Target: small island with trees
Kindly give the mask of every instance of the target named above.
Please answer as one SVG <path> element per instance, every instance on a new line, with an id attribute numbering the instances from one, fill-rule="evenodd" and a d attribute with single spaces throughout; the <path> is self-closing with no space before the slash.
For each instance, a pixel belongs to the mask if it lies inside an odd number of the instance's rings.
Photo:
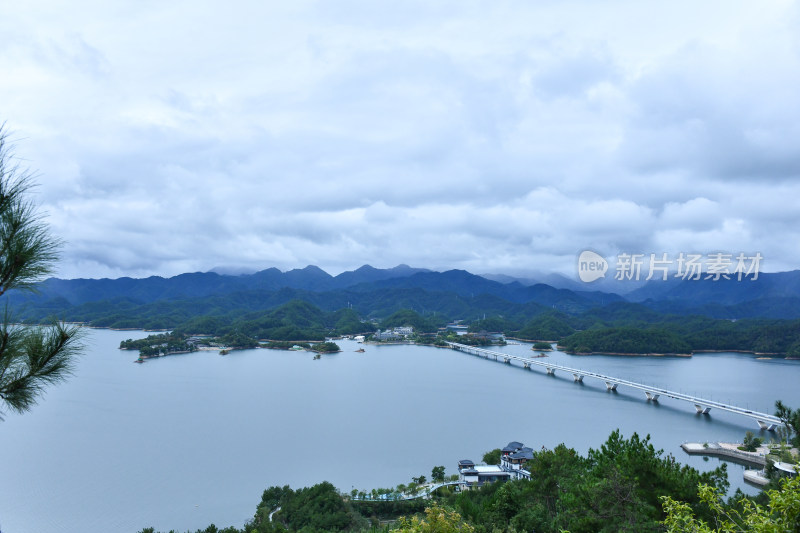
<path id="1" fill-rule="evenodd" d="M 409 309 L 395 311 L 383 319 L 362 317 L 352 308 L 329 312 L 302 300 L 293 300 L 263 313 L 251 313 L 241 318 L 206 316 L 194 317 L 177 326 L 165 337 L 125 344 L 122 348 L 149 345 L 141 355 L 149 357 L 194 350 L 191 345 L 180 344 L 188 339 L 199 347 L 212 344 L 230 349 L 268 348 L 289 349 L 297 345 L 310 350 L 314 344 L 345 336 L 363 335 L 368 342 L 395 343 L 399 342 L 444 347 L 450 342 L 479 346 L 502 345 L 509 339 L 534 342 L 533 350 L 543 352 L 552 351 L 552 342 L 567 353 L 578 355 L 599 354 L 688 356 L 699 352 L 736 351 L 790 358 L 800 357 L 800 320 L 767 319 L 725 320 L 699 316 L 688 317 L 665 315 L 631 304 L 611 305 L 571 316 L 558 311 L 545 311 L 525 321 L 497 316 L 471 321 L 465 331 L 462 325 L 458 331 L 443 315 L 424 315 Z"/>
<path id="2" fill-rule="evenodd" d="M 333 353 L 341 351 L 340 347 L 334 342 L 328 341 L 319 342 L 269 341 L 262 343 L 238 333 L 228 334 L 222 337 L 206 337 L 188 336 L 182 333 L 171 332 L 160 334 L 150 335 L 142 339 L 133 340 L 128 339 L 120 343 L 119 350 L 139 350 L 139 358 L 134 362 L 141 362 L 154 357 L 195 352 L 204 347 L 210 349 L 218 348 L 220 355 L 227 355 L 233 350 L 261 348 L 284 350 L 302 349 L 320 354 Z"/>

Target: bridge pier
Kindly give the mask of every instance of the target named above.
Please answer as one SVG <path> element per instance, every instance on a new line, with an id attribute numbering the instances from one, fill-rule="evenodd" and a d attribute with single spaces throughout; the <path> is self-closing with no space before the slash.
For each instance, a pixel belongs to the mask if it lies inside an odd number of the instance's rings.
<path id="1" fill-rule="evenodd" d="M 762 430 L 774 431 L 776 428 L 777 424 L 767 423 L 761 420 L 757 420 L 757 422 Z"/>
<path id="2" fill-rule="evenodd" d="M 657 405 L 660 396 L 686 402 L 694 406 L 698 414 L 708 414 L 712 407 L 716 409 L 747 417 L 756 420 L 761 430 L 773 431 L 783 424 L 780 419 L 770 414 L 753 411 L 734 405 L 730 405 L 661 388 L 652 388 L 648 385 L 590 371 L 585 372 L 581 370 L 557 364 L 553 361 L 545 361 L 531 360 L 521 356 L 492 351 L 456 343 L 447 342 L 452 348 L 467 353 L 481 356 L 489 360 L 491 355 L 498 363 L 501 359 L 509 365 L 513 361 L 519 361 L 526 370 L 530 370 L 535 366 L 545 368 L 548 375 L 554 376 L 557 369 L 573 376 L 575 382 L 583 382 L 583 378 L 594 378 L 605 382 L 608 391 L 616 391 L 620 385 L 640 390 L 645 393 L 648 402 L 652 402 Z"/>

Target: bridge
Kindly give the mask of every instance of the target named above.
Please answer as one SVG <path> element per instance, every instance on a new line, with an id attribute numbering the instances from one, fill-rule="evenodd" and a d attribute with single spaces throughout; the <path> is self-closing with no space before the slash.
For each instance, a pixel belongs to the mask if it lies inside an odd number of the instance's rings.
<path id="1" fill-rule="evenodd" d="M 434 483 L 420 486 L 416 492 L 412 493 L 406 493 L 394 492 L 373 497 L 368 495 L 363 497 L 355 496 L 351 497 L 351 501 L 360 502 L 374 502 L 397 501 L 410 500 L 428 497 L 432 493 L 442 487 L 446 486 L 463 485 L 464 481 L 453 481 L 449 482 Z"/>
<path id="2" fill-rule="evenodd" d="M 573 376 L 575 382 L 582 382 L 584 377 L 597 379 L 603 381 L 609 391 L 616 391 L 618 386 L 623 386 L 644 391 L 647 401 L 657 402 L 660 396 L 688 402 L 694 405 L 698 414 L 707 414 L 713 408 L 754 419 L 762 430 L 772 431 L 783 422 L 778 417 L 740 407 L 665 389 L 593 372 L 576 369 L 548 362 L 538 361 L 528 358 L 485 349 L 453 342 L 447 342 L 449 346 L 456 350 L 509 364 L 513 361 L 521 362 L 525 369 L 530 369 L 534 366 L 543 367 L 548 375 L 554 375 L 556 371 L 564 372 Z"/>

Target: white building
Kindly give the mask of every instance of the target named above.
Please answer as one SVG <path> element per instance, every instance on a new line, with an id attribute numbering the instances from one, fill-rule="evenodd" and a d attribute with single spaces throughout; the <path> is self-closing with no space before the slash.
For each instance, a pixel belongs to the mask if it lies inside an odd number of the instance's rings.
<path id="1" fill-rule="evenodd" d="M 378 330 L 374 336 L 378 341 L 382 341 L 399 340 L 403 337 L 399 335 L 388 329 L 386 331 L 382 331 Z"/>
<path id="2" fill-rule="evenodd" d="M 503 448 L 501 455 L 501 467 L 512 474 L 515 479 L 530 479 L 530 473 L 522 467 L 529 460 L 533 459 L 533 452 L 532 448 L 526 447 L 520 442 L 513 441 Z"/>
<path id="3" fill-rule="evenodd" d="M 522 468 L 525 463 L 533 458 L 533 450 L 519 442 L 513 441 L 502 450 L 500 465 L 476 465 L 473 461 L 466 459 L 459 461 L 458 465 L 459 479 L 465 488 L 479 486 L 497 481 L 505 481 L 509 479 L 530 479 L 530 473 Z"/>
<path id="4" fill-rule="evenodd" d="M 396 327 L 392 329 L 388 329 L 384 331 L 378 330 L 374 335 L 376 339 L 380 341 L 395 340 L 402 340 L 413 334 L 413 327 L 407 326 L 402 327 Z"/>
<path id="5" fill-rule="evenodd" d="M 459 480 L 468 488 L 479 486 L 497 481 L 506 481 L 512 476 L 499 465 L 476 465 L 470 460 L 461 460 L 458 465 L 459 475 Z"/>

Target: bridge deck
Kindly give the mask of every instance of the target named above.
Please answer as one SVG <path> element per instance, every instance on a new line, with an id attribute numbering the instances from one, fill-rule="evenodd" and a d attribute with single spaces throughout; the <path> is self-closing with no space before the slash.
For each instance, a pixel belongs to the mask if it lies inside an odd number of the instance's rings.
<path id="1" fill-rule="evenodd" d="M 557 370 L 565 372 L 573 375 L 576 381 L 582 381 L 583 377 L 590 377 L 604 381 L 609 389 L 615 389 L 619 385 L 641 390 L 646 393 L 648 401 L 657 401 L 659 396 L 663 396 L 692 403 L 694 404 L 698 413 L 706 414 L 712 407 L 718 409 L 747 417 L 756 420 L 761 428 L 772 430 L 783 422 L 780 419 L 772 415 L 751 410 L 737 406 L 707 399 L 648 385 L 589 371 L 577 369 L 524 357 L 485 349 L 457 343 L 448 342 L 451 348 L 487 358 L 492 357 L 499 361 L 501 359 L 505 362 L 515 361 L 522 362 L 525 368 L 536 366 L 545 368 L 549 374 Z"/>

